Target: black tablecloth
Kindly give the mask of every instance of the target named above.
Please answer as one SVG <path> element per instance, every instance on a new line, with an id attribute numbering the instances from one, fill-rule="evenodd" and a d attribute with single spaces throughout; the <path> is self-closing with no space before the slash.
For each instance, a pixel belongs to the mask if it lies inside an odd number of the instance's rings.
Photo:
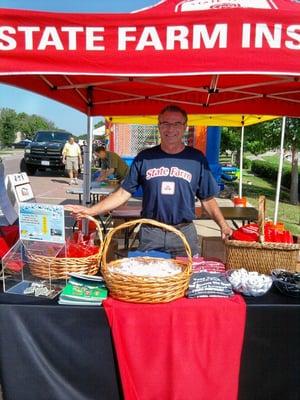
<path id="1" fill-rule="evenodd" d="M 0 293 L 0 369 L 4 400 L 118 400 L 122 398 L 119 387 L 118 371 L 109 327 L 103 308 L 71 306 L 59 306 L 53 301 Z M 274 291 L 262 297 L 246 299 L 247 305 L 247 319 L 240 374 L 239 400 L 300 400 L 300 352 L 299 348 L 300 328 L 300 301 L 283 296 Z"/>

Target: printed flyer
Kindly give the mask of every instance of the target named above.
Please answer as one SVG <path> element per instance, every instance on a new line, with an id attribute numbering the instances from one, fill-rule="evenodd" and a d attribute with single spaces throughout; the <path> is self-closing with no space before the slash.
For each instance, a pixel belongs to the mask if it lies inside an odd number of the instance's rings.
<path id="1" fill-rule="evenodd" d="M 64 206 L 35 203 L 20 203 L 19 215 L 20 237 L 21 240 L 30 240 L 57 243 L 64 243 L 65 239 Z"/>

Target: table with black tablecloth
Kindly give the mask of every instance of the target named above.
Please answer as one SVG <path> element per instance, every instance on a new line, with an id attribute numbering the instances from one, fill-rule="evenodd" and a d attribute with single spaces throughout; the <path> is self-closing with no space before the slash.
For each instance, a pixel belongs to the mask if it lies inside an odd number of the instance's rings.
<path id="1" fill-rule="evenodd" d="M 98 307 L 78 306 L 60 306 L 54 301 L 0 293 L 0 365 L 1 381 L 5 400 L 45 399 L 50 400 L 117 400 L 122 398 L 118 369 L 109 327 L 104 310 Z M 246 298 L 247 308 L 246 326 L 240 373 L 239 400 L 300 400 L 300 352 L 299 348 L 300 328 L 300 301 L 280 295 L 275 290 L 259 298 Z"/>

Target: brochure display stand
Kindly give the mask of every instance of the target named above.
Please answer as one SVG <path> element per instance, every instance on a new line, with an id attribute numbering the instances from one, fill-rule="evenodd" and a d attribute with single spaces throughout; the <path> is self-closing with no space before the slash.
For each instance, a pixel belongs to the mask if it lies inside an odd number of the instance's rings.
<path id="1" fill-rule="evenodd" d="M 66 252 L 65 247 L 65 239 L 64 210 L 62 206 L 45 204 L 31 203 L 20 203 L 19 208 L 19 217 L 20 239 L 4 257 L 2 261 L 3 271 L 3 290 L 10 293 L 36 296 L 55 297 L 65 285 L 65 280 L 57 280 L 52 273 L 51 268 L 52 261 L 59 255 L 64 257 Z M 33 261 L 39 256 L 44 256 L 47 261 L 46 271 L 41 278 L 37 272 L 37 267 Z"/>
<path id="2" fill-rule="evenodd" d="M 64 245 L 55 243 L 43 243 L 35 241 L 23 241 L 19 240 L 9 252 L 4 256 L 2 261 L 3 271 L 3 291 L 9 293 L 54 298 L 62 289 L 65 285 L 65 280 L 56 281 L 51 278 L 51 266 L 49 262 L 49 279 L 42 279 L 34 275 L 34 274 L 31 268 L 31 254 L 49 255 L 51 257 L 55 257 L 60 253 L 64 251 Z"/>

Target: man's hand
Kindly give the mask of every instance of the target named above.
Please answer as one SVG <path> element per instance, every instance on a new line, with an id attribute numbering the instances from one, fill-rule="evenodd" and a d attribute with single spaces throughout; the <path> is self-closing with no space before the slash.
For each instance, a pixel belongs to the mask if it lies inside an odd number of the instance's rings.
<path id="1" fill-rule="evenodd" d="M 101 172 L 99 176 L 96 178 L 96 182 L 101 182 L 106 180 L 106 178 L 107 178 L 105 173 L 103 172 Z"/>
<path id="2" fill-rule="evenodd" d="M 90 208 L 78 205 L 67 205 L 63 207 L 65 211 L 70 211 L 75 218 L 78 219 L 79 219 L 83 218 L 87 216 L 91 216 L 93 214 L 90 212 Z"/>
<path id="3" fill-rule="evenodd" d="M 222 226 L 221 229 L 221 236 L 223 240 L 229 239 L 232 235 L 233 231 L 229 226 L 229 225 L 225 224 L 227 225 Z"/>
<path id="4" fill-rule="evenodd" d="M 201 201 L 204 208 L 210 217 L 219 225 L 221 232 L 221 236 L 223 240 L 227 239 L 232 235 L 233 231 L 229 226 L 225 220 L 215 199 L 213 198 L 208 198 L 210 199 L 203 200 Z"/>

